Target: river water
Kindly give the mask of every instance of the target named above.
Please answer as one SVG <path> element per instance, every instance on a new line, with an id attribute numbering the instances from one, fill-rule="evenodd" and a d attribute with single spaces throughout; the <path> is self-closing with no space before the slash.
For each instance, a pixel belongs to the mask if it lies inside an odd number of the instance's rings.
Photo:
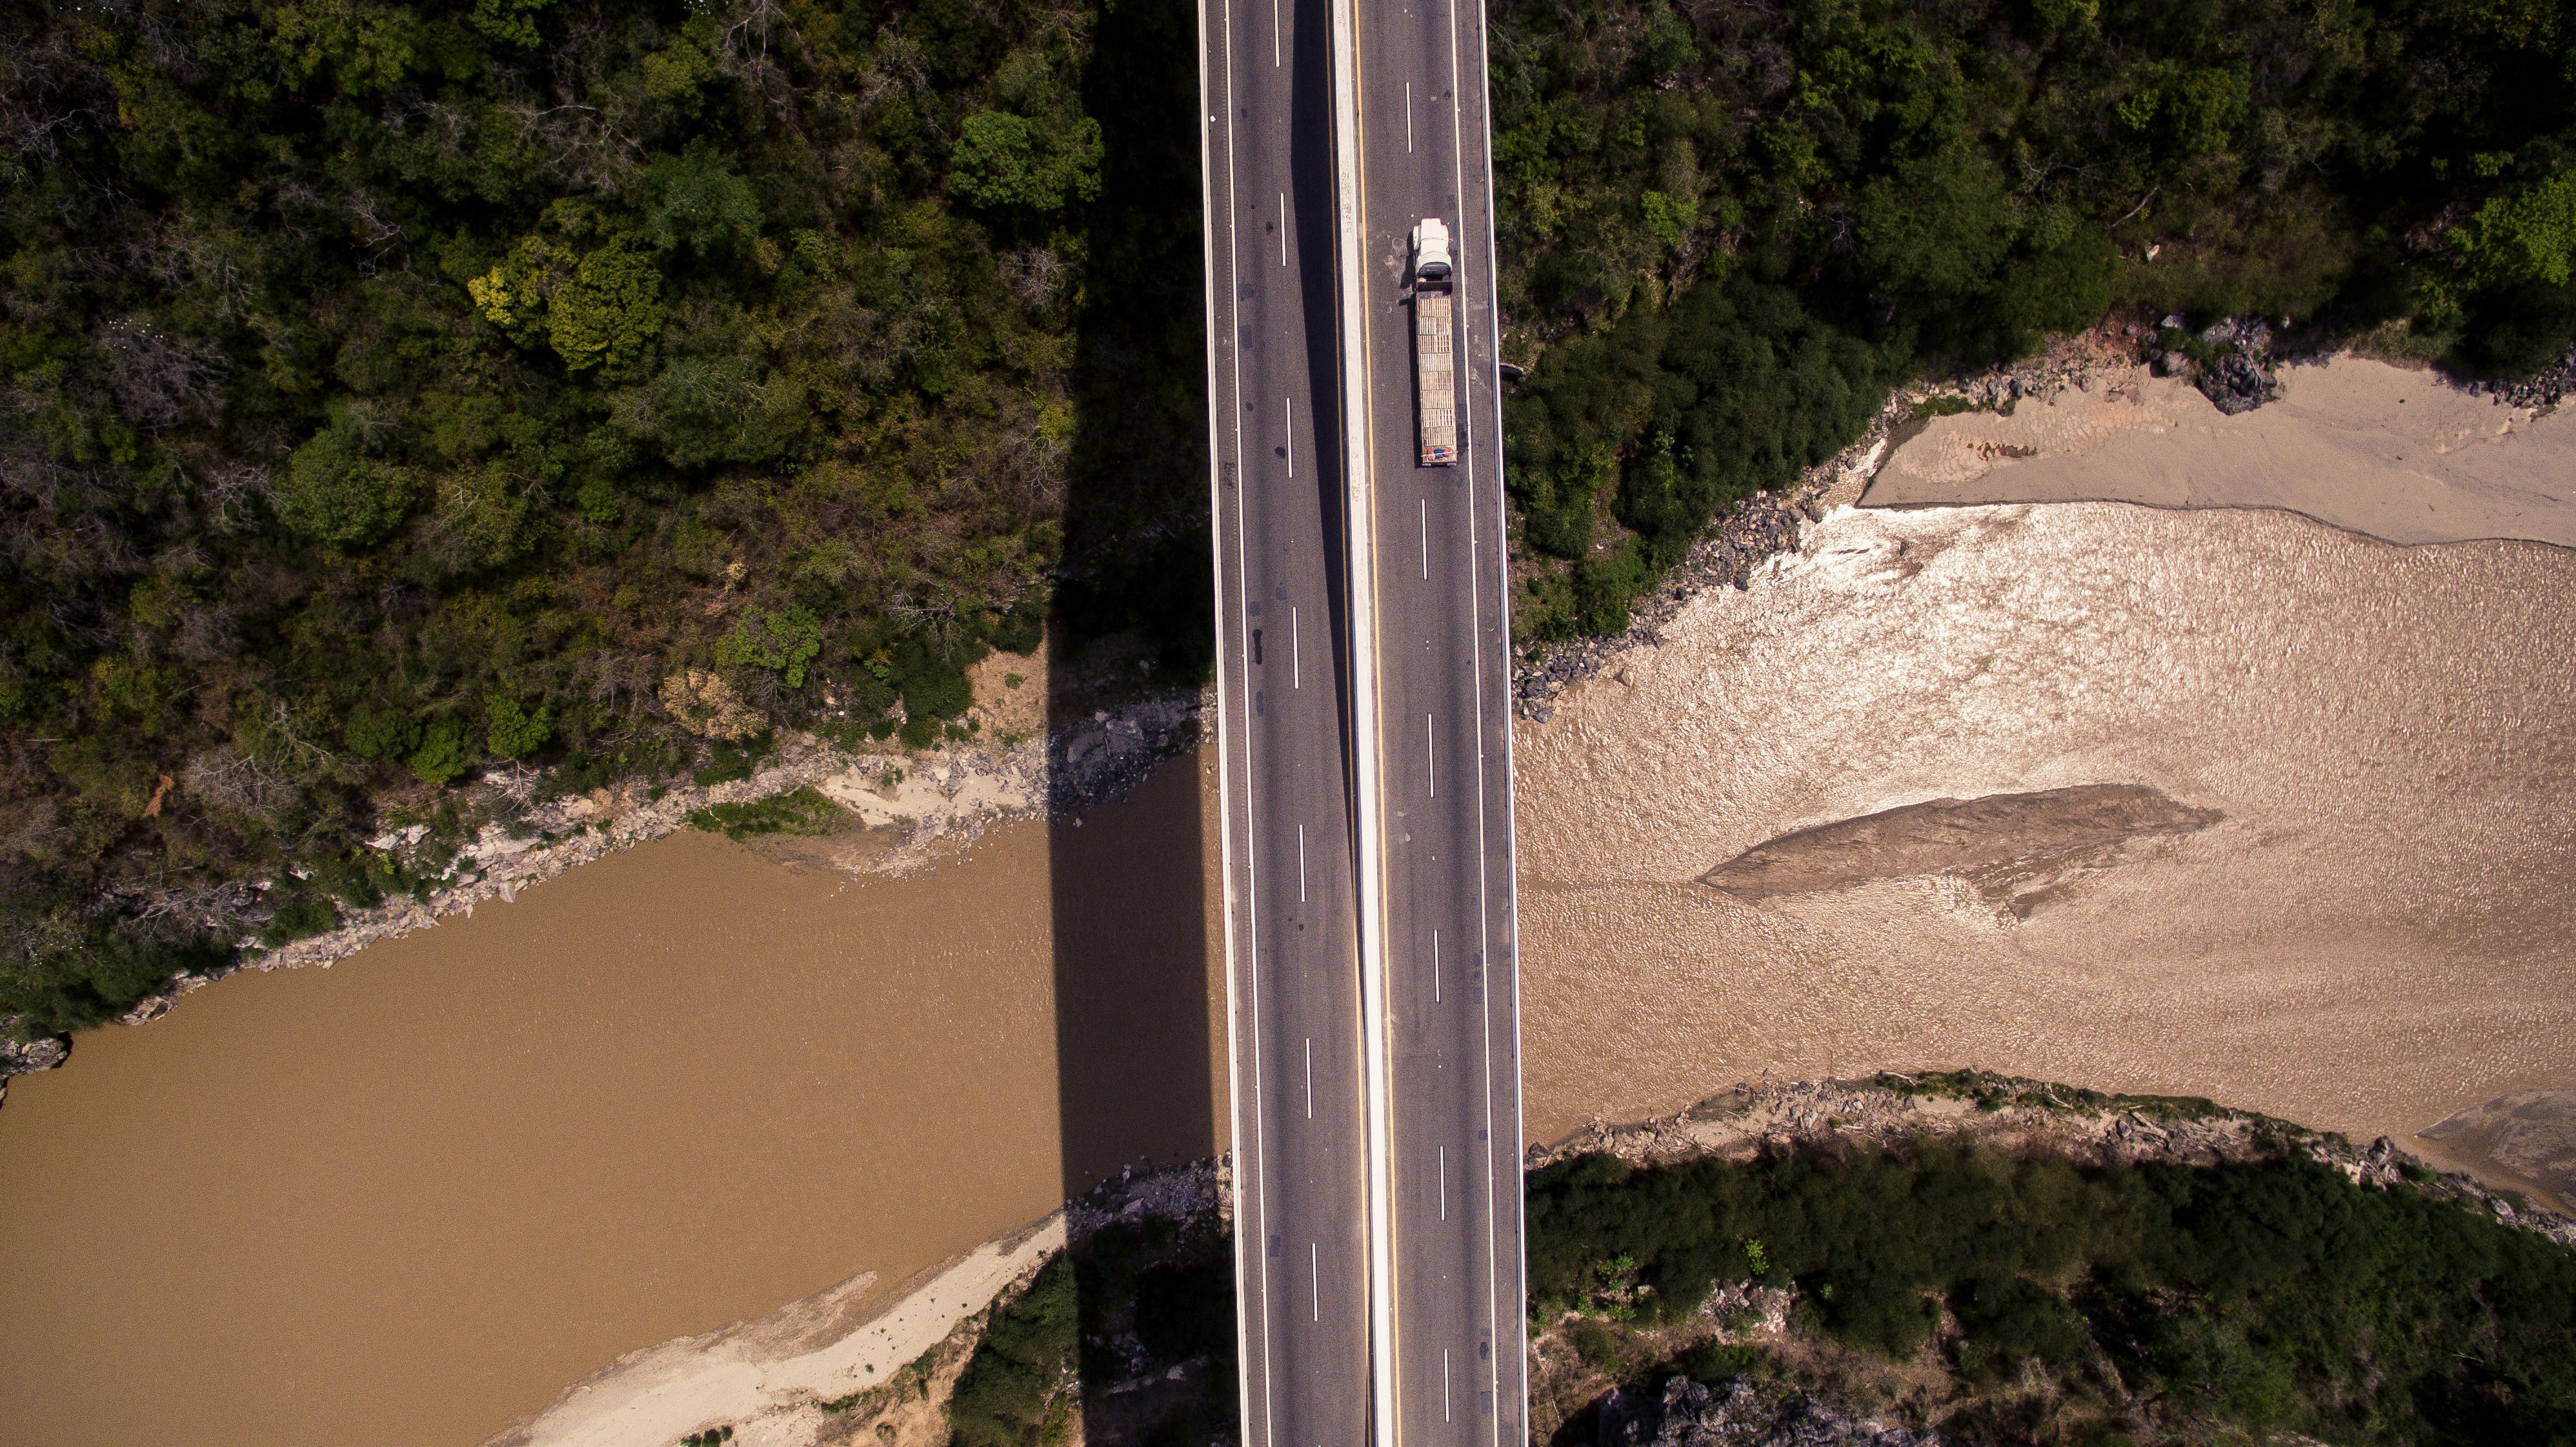
<path id="1" fill-rule="evenodd" d="M 0 1440 L 22 1443 L 470 1447 L 628 1350 L 755 1316 L 871 1269 L 884 1286 L 1055 1208 L 1067 1177 L 1209 1153 L 1224 1060 L 1208 1061 L 1200 853 L 1201 769 L 1183 764 L 1075 828 L 1003 827 L 958 862 L 910 878 L 866 880 L 786 869 L 713 836 L 686 834 L 638 848 L 325 969 L 240 976 L 200 992 L 148 1027 L 87 1033 L 63 1070 L 13 1081 L 0 1122 Z M 1124 1041 L 1065 1038 L 1056 1011 L 1059 977 L 1179 1007 L 1131 1012 Z M 1117 1096 L 1090 1083 L 1112 1065 L 1144 1088 Z"/>
<path id="2" fill-rule="evenodd" d="M 2576 1084 L 2576 551 L 2523 542 L 2397 548 L 2282 513 L 2072 505 L 1835 513 L 1771 577 L 1696 602 L 1649 648 L 1519 736 L 1520 864 L 1532 1135 L 1666 1111 L 1766 1069 L 1796 1076 L 1967 1065 L 2101 1087 L 2203 1095 L 2361 1137 L 2405 1135 L 2507 1091 Z M 2111 854 L 2033 863 L 2006 900 L 1970 880 L 2026 840 L 1960 833 L 1952 864 L 1753 901 L 1701 883 L 1701 874 L 1781 835 L 1936 800 L 2083 788 L 2157 790 L 2201 826 L 2143 835 Z"/>
<path id="3" fill-rule="evenodd" d="M 1745 1077 L 1969 1064 L 2111 1088 L 2199 1093 L 2357 1134 L 2406 1133 L 2506 1091 L 2576 1085 L 2575 553 L 2534 545 L 2385 546 L 2285 515 L 2085 506 L 1837 513 L 1773 576 L 1694 604 L 1652 648 L 1518 735 L 1529 1135 L 1669 1110 Z M 0 1120 L 0 1418 L 25 1442 L 469 1447 L 627 1350 L 764 1312 L 869 1269 L 892 1281 L 1047 1210 L 1086 1173 L 1207 1151 L 1220 1133 L 1223 1055 L 1209 1050 L 1204 762 L 1070 828 L 1005 827 L 936 872 L 872 882 L 790 870 L 703 835 L 642 847 L 333 968 L 224 981 L 148 1027 L 84 1035 L 65 1070 L 14 1082 Z M 1830 883 L 1743 899 L 1699 876 L 1778 836 L 1934 801 L 2047 791 L 2121 799 L 2162 831 L 2013 869 L 2011 898 L 1977 884 L 2023 846 L 1994 826 L 2098 836 L 1996 807 L 1941 811 L 1860 875 L 1774 849 L 1766 879 Z"/>

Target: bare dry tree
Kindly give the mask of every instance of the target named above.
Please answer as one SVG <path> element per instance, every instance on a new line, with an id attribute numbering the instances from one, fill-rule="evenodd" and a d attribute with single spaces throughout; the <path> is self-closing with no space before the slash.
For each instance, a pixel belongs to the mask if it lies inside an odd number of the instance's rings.
<path id="1" fill-rule="evenodd" d="M 220 388 L 230 368 L 214 342 L 176 335 L 147 315 L 137 313 L 111 321 L 101 331 L 97 342 L 106 359 L 106 383 L 122 417 L 151 432 L 211 417 L 218 408 Z"/>

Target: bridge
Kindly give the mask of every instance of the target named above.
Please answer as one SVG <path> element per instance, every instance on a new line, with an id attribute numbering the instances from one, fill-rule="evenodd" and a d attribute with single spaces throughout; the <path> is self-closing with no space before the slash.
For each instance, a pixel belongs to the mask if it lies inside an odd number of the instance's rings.
<path id="1" fill-rule="evenodd" d="M 1220 745 L 1243 1426 L 1247 1447 L 1516 1447 L 1526 1436 L 1524 1261 L 1503 499 L 1484 10 L 1479 0 L 1200 0 L 1211 461 L 1219 628 Z M 1460 463 L 1418 466 L 1408 233 L 1436 215 L 1454 234 Z"/>

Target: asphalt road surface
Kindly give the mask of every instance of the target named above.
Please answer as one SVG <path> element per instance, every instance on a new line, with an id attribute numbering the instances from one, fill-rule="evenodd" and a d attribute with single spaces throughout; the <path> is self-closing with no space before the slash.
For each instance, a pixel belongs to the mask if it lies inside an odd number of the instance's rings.
<path id="1" fill-rule="evenodd" d="M 1345 579 L 1344 458 L 1338 395 L 1327 0 L 1201 0 L 1203 134 L 1224 819 L 1244 1437 L 1249 1447 L 1362 1447 L 1368 1438 L 1370 1390 L 1364 1115 Z"/>
<path id="2" fill-rule="evenodd" d="M 1389 1042 L 1395 1293 L 1396 1440 L 1406 1447 L 1519 1447 L 1526 1435 L 1521 1139 L 1502 492 L 1484 26 L 1481 0 L 1359 0 L 1356 10 L 1368 413 L 1372 478 Z M 1419 466 L 1408 235 L 1422 217 L 1440 217 L 1452 230 L 1460 465 Z"/>
<path id="3" fill-rule="evenodd" d="M 1366 1443 L 1519 1445 L 1526 1429 L 1517 1000 L 1491 212 L 1481 4 L 1356 5 L 1363 311 L 1362 355 L 1336 352 L 1329 0 L 1201 0 L 1213 452 L 1244 1426 L 1248 1447 L 1362 1447 Z M 1346 365 L 1364 390 L 1376 623 L 1383 906 L 1393 1273 L 1393 1432 L 1372 1422 L 1354 796 L 1338 396 Z M 1462 466 L 1417 466 L 1407 234 L 1422 216 L 1446 219 L 1454 234 Z"/>

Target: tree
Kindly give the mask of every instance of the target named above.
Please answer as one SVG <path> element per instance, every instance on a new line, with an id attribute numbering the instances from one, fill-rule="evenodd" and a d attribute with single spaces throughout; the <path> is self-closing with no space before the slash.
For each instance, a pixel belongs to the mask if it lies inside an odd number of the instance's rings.
<path id="1" fill-rule="evenodd" d="M 749 182 L 734 172 L 731 160 L 700 137 L 677 154 L 654 155 L 646 168 L 645 183 L 650 209 L 645 233 L 658 250 L 684 249 L 697 254 L 747 245 L 759 235 L 764 217 Z"/>
<path id="2" fill-rule="evenodd" d="M 634 251 L 620 238 L 582 256 L 567 283 L 557 284 L 546 309 L 547 336 L 552 346 L 573 372 L 598 365 L 608 376 L 624 372 L 663 328 L 665 313 L 660 301 L 661 277 L 650 258 Z"/>
<path id="3" fill-rule="evenodd" d="M 2460 252 L 2466 270 L 2478 285 L 2505 288 L 2534 283 L 2553 287 L 2567 285 L 2576 266 L 2576 170 L 2568 170 L 2522 191 L 2488 200 L 2465 225 L 2452 228 L 2446 237 Z"/>
<path id="4" fill-rule="evenodd" d="M 1061 126 L 1044 127 L 1008 112 L 984 111 L 966 119 L 951 159 L 950 193 L 974 206 L 997 210 L 1015 208 L 1044 213 L 1057 212 L 1073 201 L 1095 201 L 1100 194 L 1103 135 L 1098 121 L 1086 116 Z"/>
<path id="5" fill-rule="evenodd" d="M 411 468 L 365 456 L 347 430 L 337 425 L 325 428 L 293 453 L 274 497 L 285 523 L 310 539 L 340 547 L 361 547 L 381 541 L 399 524 L 417 494 L 417 479 Z"/>
<path id="6" fill-rule="evenodd" d="M 486 744 L 489 753 L 500 758 L 518 758 L 534 751 L 545 743 L 552 734 L 551 708 L 543 704 L 531 715 L 515 698 L 498 693 L 485 696 Z"/>
<path id="7" fill-rule="evenodd" d="M 445 785 L 463 774 L 472 762 L 464 726 L 456 720 L 446 719 L 432 724 L 425 730 L 422 744 L 408 760 L 409 766 L 424 781 L 434 785 Z"/>

